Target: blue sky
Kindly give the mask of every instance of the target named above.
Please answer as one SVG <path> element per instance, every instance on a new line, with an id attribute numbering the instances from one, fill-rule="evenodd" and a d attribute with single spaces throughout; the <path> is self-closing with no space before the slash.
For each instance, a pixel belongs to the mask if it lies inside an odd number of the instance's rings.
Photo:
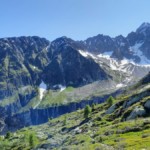
<path id="1" fill-rule="evenodd" d="M 72 38 L 76 40 L 82 40 L 87 38 L 98 34 L 102 34 L 109 35 L 113 37 L 122 34 L 125 36 L 131 31 L 135 31 L 138 26 L 145 22 L 150 22 L 150 0 L 0 0 L 0 37 L 25 36 L 31 36 L 35 35 L 46 38 L 50 40 L 53 40 L 58 37 L 63 36 L 67 36 Z"/>

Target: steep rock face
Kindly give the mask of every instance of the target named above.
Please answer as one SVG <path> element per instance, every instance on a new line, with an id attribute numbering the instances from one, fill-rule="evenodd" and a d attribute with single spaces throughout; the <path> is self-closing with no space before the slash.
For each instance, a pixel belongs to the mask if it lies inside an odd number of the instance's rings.
<path id="1" fill-rule="evenodd" d="M 89 38 L 83 42 L 85 46 L 85 49 L 92 53 L 97 54 L 97 55 L 100 54 L 104 53 L 112 52 L 111 57 L 117 59 L 117 60 L 121 60 L 126 59 L 131 60 L 135 63 L 144 64 L 149 64 L 150 55 L 149 50 L 150 52 L 150 24 L 148 23 L 144 23 L 135 31 L 137 32 L 132 32 L 126 37 L 124 37 L 121 35 L 114 38 L 108 37 L 110 36 L 99 35 Z"/>
<path id="2" fill-rule="evenodd" d="M 86 49 L 90 52 L 95 54 L 99 54 L 103 53 L 105 54 L 107 52 L 112 52 L 112 57 L 118 59 L 118 60 L 122 60 L 124 57 L 128 59 L 131 59 L 132 53 L 130 51 L 130 45 L 127 38 L 126 38 L 121 35 L 114 38 L 112 38 L 108 36 L 101 35 L 97 35 L 97 36 L 89 38 L 88 39 L 84 41 Z"/>
<path id="3" fill-rule="evenodd" d="M 72 86 L 76 87 L 90 83 L 97 80 L 107 80 L 109 76 L 105 72 L 93 59 L 83 57 L 78 51 L 69 45 L 65 45 L 63 46 L 62 46 L 58 49 L 55 52 L 50 63 L 47 66 L 44 71 L 44 80 L 51 86 L 55 85 L 60 84 L 68 86 Z"/>
<path id="4" fill-rule="evenodd" d="M 1 133 L 4 129 L 6 125 L 5 124 L 5 118 L 7 114 L 7 113 L 3 107 L 0 107 L 0 131 Z"/>
<path id="5" fill-rule="evenodd" d="M 127 39 L 121 35 L 119 36 L 117 36 L 114 40 L 115 43 L 117 48 L 115 49 L 112 55 L 112 57 L 117 59 L 121 60 L 125 58 L 130 59 L 132 58 L 132 54 L 130 50 L 130 46 Z"/>
<path id="6" fill-rule="evenodd" d="M 135 31 L 137 32 L 133 32 L 131 33 L 127 36 L 127 40 L 128 40 L 130 45 L 133 46 L 139 44 L 140 44 L 142 45 L 138 48 L 141 50 L 141 54 L 139 55 L 143 56 L 142 55 L 149 59 L 150 59 L 150 52 L 149 54 L 150 48 L 150 24 L 148 23 L 144 23 Z"/>
<path id="7" fill-rule="evenodd" d="M 27 111 L 21 113 L 15 114 L 11 116 L 7 115 L 7 116 L 5 120 L 5 127 L 2 132 L 6 132 L 9 128 L 9 130 L 15 130 L 24 127 L 24 126 L 35 125 L 41 124 L 47 122 L 49 118 L 54 118 L 59 116 L 63 114 L 69 113 L 78 110 L 76 109 L 81 109 L 85 107 L 88 103 L 88 105 L 92 105 L 94 103 L 96 104 L 104 102 L 104 100 L 108 98 L 109 96 L 110 95 L 106 95 L 103 97 L 96 97 L 90 100 L 84 100 L 78 103 L 74 103 L 74 102 L 67 105 L 59 106 L 55 106 L 43 109 L 31 109 Z M 116 92 L 112 94 L 114 96 L 119 93 L 121 92 L 119 91 Z"/>
<path id="8" fill-rule="evenodd" d="M 150 72 L 143 78 L 142 78 L 140 82 L 142 83 L 140 84 L 145 84 L 150 83 Z"/>
<path id="9" fill-rule="evenodd" d="M 10 96 L 21 87 L 30 85 L 33 86 L 38 86 L 43 79 L 49 87 L 53 86 L 57 84 L 63 84 L 67 85 L 78 86 L 89 83 L 94 82 L 92 81 L 107 79 L 108 75 L 105 72 L 94 60 L 87 58 L 82 57 L 82 55 L 77 50 L 85 47 L 81 42 L 77 42 L 65 37 L 59 38 L 54 41 L 50 44 L 50 42 L 45 39 L 37 37 L 22 37 L 18 38 L 14 38 L 0 39 L 0 62 L 1 66 L 0 75 L 0 84 L 2 88 L 0 89 L 1 99 Z"/>
<path id="10" fill-rule="evenodd" d="M 10 96 L 19 88 L 23 86 L 32 85 L 36 84 L 34 79 L 36 78 L 36 77 L 32 75 L 37 73 L 34 69 L 34 64 L 36 67 L 36 60 L 39 56 L 42 51 L 49 43 L 46 39 L 44 39 L 37 37 L 21 37 L 19 38 L 14 38 L 0 39 L 0 69 L 1 67 L 0 74 L 0 87 L 1 85 L 0 94 L 0 98 L 2 99 L 6 96 Z M 43 68 L 39 64 L 38 68 Z"/>
<path id="11" fill-rule="evenodd" d="M 15 102 L 13 103 L 11 103 L 6 106 L 5 105 L 5 110 L 8 110 L 6 111 L 10 114 L 8 115 L 12 115 L 20 110 L 21 108 L 26 106 L 30 101 L 30 100 L 36 96 L 37 96 L 37 94 L 35 90 L 32 90 L 28 92 L 23 94 L 21 93 L 18 94 L 18 97 L 17 97 Z"/>
<path id="12" fill-rule="evenodd" d="M 103 53 L 107 51 L 115 51 L 113 50 L 117 49 L 117 45 L 115 44 L 114 39 L 111 38 L 111 37 L 99 34 L 99 35 L 89 38 L 88 39 L 84 41 L 86 49 L 90 52 L 97 54 Z"/>

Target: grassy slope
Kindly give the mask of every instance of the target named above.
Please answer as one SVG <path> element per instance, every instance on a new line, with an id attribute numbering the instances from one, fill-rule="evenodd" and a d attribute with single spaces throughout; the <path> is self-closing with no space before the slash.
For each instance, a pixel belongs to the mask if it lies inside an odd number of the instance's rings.
<path id="1" fill-rule="evenodd" d="M 48 123 L 36 126 L 33 126 L 19 130 L 14 133 L 11 133 L 10 137 L 6 139 L 3 135 L 0 140 L 0 150 L 6 149 L 10 149 L 14 150 L 21 149 L 25 149 L 26 150 L 34 148 L 43 147 L 50 149 L 61 149 L 66 148 L 66 150 L 74 149 L 77 150 L 87 149 L 90 150 L 96 149 L 97 150 L 101 149 L 108 150 L 119 150 L 123 149 L 128 150 L 143 150 L 141 149 L 150 150 L 150 117 L 144 118 L 137 118 L 133 120 L 123 122 L 122 119 L 132 111 L 135 107 L 140 106 L 150 99 L 149 92 L 149 84 L 144 85 L 144 86 L 140 84 L 127 90 L 126 94 L 119 96 L 113 103 L 118 105 L 114 112 L 110 114 L 105 114 L 109 107 L 107 103 L 96 105 L 94 109 L 91 113 L 88 119 L 84 118 L 83 110 L 78 110 L 75 112 L 63 115 L 58 118 L 49 120 Z M 141 98 L 137 102 L 132 104 L 124 110 L 122 110 L 122 106 L 124 102 L 129 101 L 136 98 Z M 32 147 L 30 142 L 29 144 L 30 135 L 33 134 L 34 140 Z M 68 87 L 67 92 L 71 92 L 75 90 Z M 119 110 L 121 113 L 118 114 Z"/>
<path id="2" fill-rule="evenodd" d="M 9 149 L 31 149 L 31 146 L 29 144 L 29 136 L 31 133 L 35 135 L 35 140 L 34 146 L 37 147 L 47 147 L 50 149 L 61 149 L 65 148 L 69 150 L 72 149 L 82 150 L 86 149 L 91 150 L 95 149 L 116 150 L 124 149 L 131 150 L 135 149 L 136 150 L 144 149 L 149 150 L 150 148 L 150 118 L 137 118 L 134 120 L 122 122 L 120 121 L 123 114 L 117 118 L 115 112 L 111 114 L 105 114 L 105 112 L 108 108 L 107 103 L 96 105 L 94 111 L 90 114 L 89 119 L 84 119 L 83 114 L 83 110 L 78 110 L 75 112 L 67 114 L 55 119 L 50 120 L 48 123 L 42 125 L 29 127 L 30 128 L 25 128 L 20 130 L 15 133 L 12 133 L 10 139 L 1 139 L 1 149 L 4 149 L 6 147 Z M 130 96 L 122 96 L 115 101 L 115 103 L 122 101 L 128 100 Z M 127 109 L 131 109 L 130 107 Z"/>
<path id="3" fill-rule="evenodd" d="M 61 92 L 59 91 L 61 90 L 50 90 L 46 91 L 44 96 L 42 100 L 38 106 L 38 108 L 45 108 L 53 106 L 64 105 L 68 104 L 72 102 L 79 102 L 83 100 L 89 100 L 94 98 L 92 97 L 103 97 L 104 95 L 112 93 L 118 90 L 113 87 L 110 89 L 104 89 L 109 86 L 109 82 L 99 83 L 100 82 L 95 82 L 81 87 L 75 88 L 71 87 L 67 87 L 66 89 Z M 18 112 L 29 110 L 28 109 L 35 106 L 39 100 L 39 96 L 37 93 L 37 96 L 30 100 L 28 104 L 27 102 L 27 105 L 21 108 L 22 109 Z M 101 86 L 101 84 L 105 84 L 105 87 Z"/>

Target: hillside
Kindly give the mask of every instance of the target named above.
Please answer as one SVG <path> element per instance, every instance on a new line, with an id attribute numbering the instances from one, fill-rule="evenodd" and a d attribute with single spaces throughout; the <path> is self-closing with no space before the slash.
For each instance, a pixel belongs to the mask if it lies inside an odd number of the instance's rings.
<path id="1" fill-rule="evenodd" d="M 137 84 L 131 87 L 130 88 L 130 94 L 126 92 L 113 100 L 113 104 L 108 103 L 108 99 L 105 103 L 92 105 L 92 110 L 87 118 L 84 117 L 84 109 L 80 109 L 75 112 L 66 114 L 59 117 L 55 119 L 49 118 L 49 121 L 45 124 L 24 128 L 13 133 L 11 133 L 9 137 L 6 136 L 5 138 L 1 137 L 1 148 L 4 149 L 33 149 L 31 148 L 42 150 L 46 149 L 77 150 L 87 149 L 92 150 L 102 150 L 100 149 L 109 150 L 134 150 L 132 149 L 141 150 L 143 149 L 148 150 L 150 149 L 150 142 L 149 144 L 150 136 L 150 87 L 148 79 L 149 75 L 144 78 Z M 29 140 L 32 134 L 33 138 L 33 143 Z M 148 81 L 146 84 L 141 81 Z"/>

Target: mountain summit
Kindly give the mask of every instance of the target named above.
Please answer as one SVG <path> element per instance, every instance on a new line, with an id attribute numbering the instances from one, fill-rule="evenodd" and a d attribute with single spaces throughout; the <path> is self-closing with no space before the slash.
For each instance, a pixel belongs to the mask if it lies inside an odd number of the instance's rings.
<path id="1" fill-rule="evenodd" d="M 150 30 L 150 23 L 146 22 L 145 22 L 143 23 L 142 23 L 140 27 L 136 30 L 136 32 L 141 33 L 146 33 L 147 30 Z"/>

